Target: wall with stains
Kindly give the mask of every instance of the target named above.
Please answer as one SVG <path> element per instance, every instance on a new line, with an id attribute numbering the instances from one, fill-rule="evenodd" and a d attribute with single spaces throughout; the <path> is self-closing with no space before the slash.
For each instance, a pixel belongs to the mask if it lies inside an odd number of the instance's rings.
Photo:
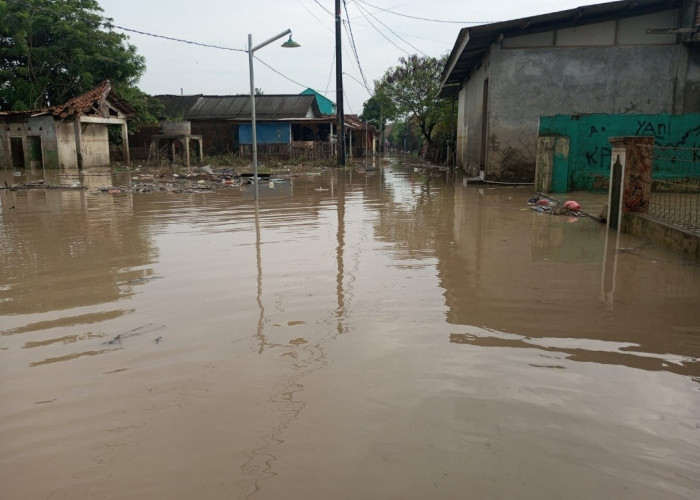
<path id="1" fill-rule="evenodd" d="M 673 28 L 679 24 L 679 11 L 675 9 L 655 14 L 508 38 L 493 44 L 482 64 L 465 82 L 459 97 L 458 150 L 458 165 L 470 172 L 481 162 L 487 180 L 532 182 L 535 174 L 539 117 L 560 114 L 572 115 L 589 113 L 646 114 L 697 112 L 699 99 L 700 63 L 693 47 L 679 43 L 676 35 L 654 35 L 645 33 L 647 28 Z M 481 149 L 481 118 L 484 114 L 482 85 L 488 79 L 488 98 L 486 103 L 487 135 L 485 156 Z"/>
<path id="2" fill-rule="evenodd" d="M 55 125 L 52 116 L 38 116 L 36 117 L 18 117 L 6 120 L 0 124 L 0 168 L 59 168 Z"/>

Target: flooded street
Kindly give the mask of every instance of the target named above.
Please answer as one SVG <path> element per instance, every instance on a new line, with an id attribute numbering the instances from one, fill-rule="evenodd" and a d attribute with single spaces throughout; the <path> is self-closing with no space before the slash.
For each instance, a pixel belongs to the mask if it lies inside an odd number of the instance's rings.
<path id="1" fill-rule="evenodd" d="M 97 174 L 90 190 L 0 190 L 0 481 L 3 499 L 398 499 L 695 499 L 700 491 L 700 267 L 645 241 L 609 232 L 595 220 L 537 213 L 526 206 L 532 187 L 471 186 L 458 176 L 391 163 L 373 171 L 333 170 L 261 186 L 258 204 L 248 188 L 186 194 L 106 194 L 93 189 L 111 181 Z M 573 194 L 587 212 L 598 214 L 606 196 Z M 12 172 L 0 171 L 0 178 L 12 183 Z"/>

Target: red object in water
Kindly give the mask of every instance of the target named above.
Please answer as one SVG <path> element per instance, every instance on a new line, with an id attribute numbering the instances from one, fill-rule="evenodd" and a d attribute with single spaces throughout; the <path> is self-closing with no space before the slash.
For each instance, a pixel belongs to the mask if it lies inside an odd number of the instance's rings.
<path id="1" fill-rule="evenodd" d="M 545 199 L 541 199 L 536 202 L 537 205 L 547 206 L 549 205 L 549 201 Z"/>
<path id="2" fill-rule="evenodd" d="M 581 210 L 581 206 L 578 202 L 571 200 L 567 200 L 563 205 L 564 208 L 571 211 L 579 211 Z"/>

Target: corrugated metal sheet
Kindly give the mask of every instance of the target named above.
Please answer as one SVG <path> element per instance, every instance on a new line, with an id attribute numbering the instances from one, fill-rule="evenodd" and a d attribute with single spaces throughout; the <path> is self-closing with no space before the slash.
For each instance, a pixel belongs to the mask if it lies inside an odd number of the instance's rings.
<path id="1" fill-rule="evenodd" d="M 184 96 L 180 95 L 159 95 L 154 97 L 164 106 L 164 108 L 161 114 L 163 118 L 173 119 L 176 118 L 184 118 L 189 110 L 203 94 L 199 94 L 197 95 L 188 95 Z"/>
<path id="2" fill-rule="evenodd" d="M 261 120 L 278 120 L 300 118 L 315 118 L 321 115 L 314 95 L 257 95 L 256 100 L 256 119 Z M 186 120 L 221 119 L 225 120 L 250 119 L 250 97 L 246 95 L 236 95 L 234 96 L 200 96 L 185 115 Z"/>
<path id="3" fill-rule="evenodd" d="M 500 36 L 508 36 L 529 34 L 596 23 L 626 17 L 642 15 L 679 7 L 683 0 L 624 0 L 580 7 L 542 15 L 462 29 L 445 66 L 441 79 L 440 97 L 455 98 L 464 81 L 483 58 L 491 45 L 497 41 Z"/>

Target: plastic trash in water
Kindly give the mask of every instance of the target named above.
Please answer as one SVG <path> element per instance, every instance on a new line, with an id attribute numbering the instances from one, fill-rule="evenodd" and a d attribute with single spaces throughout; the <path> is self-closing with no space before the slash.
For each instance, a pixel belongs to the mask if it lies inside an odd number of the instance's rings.
<path id="1" fill-rule="evenodd" d="M 564 208 L 570 211 L 572 211 L 577 212 L 581 210 L 581 205 L 577 202 L 573 200 L 567 200 L 563 205 Z"/>

